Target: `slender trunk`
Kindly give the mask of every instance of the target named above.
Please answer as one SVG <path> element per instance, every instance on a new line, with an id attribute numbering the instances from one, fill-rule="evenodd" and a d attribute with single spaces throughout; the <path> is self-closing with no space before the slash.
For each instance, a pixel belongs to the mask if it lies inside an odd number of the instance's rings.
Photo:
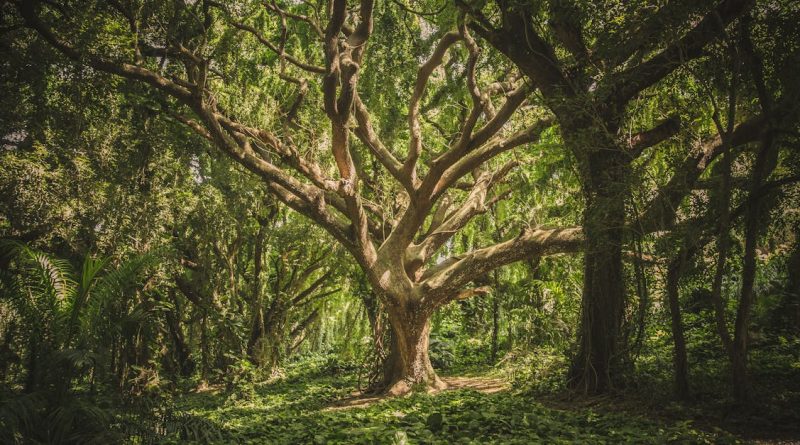
<path id="1" fill-rule="evenodd" d="M 593 154 L 589 164 L 590 168 L 589 177 L 584 180 L 584 192 L 586 203 L 584 214 L 585 251 L 584 256 L 584 276 L 578 353 L 573 362 L 569 374 L 570 386 L 588 393 L 602 393 L 611 389 L 618 379 L 620 372 L 619 339 L 625 299 L 622 256 L 623 228 L 625 220 L 625 163 L 611 152 Z"/>
<path id="2" fill-rule="evenodd" d="M 204 314 L 201 321 L 200 328 L 200 338 L 201 360 L 201 379 L 203 383 L 208 381 L 210 355 L 207 328 L 207 315 Z"/>
<path id="3" fill-rule="evenodd" d="M 754 284 L 757 265 L 756 252 L 758 237 L 759 221 L 762 211 L 761 203 L 758 198 L 763 181 L 768 177 L 777 165 L 778 157 L 773 131 L 774 122 L 768 122 L 768 129 L 762 137 L 760 149 L 754 163 L 746 208 L 744 229 L 745 245 L 743 256 L 742 283 L 741 294 L 734 329 L 734 335 L 732 351 L 732 380 L 734 397 L 741 403 L 747 401 L 750 395 L 747 368 L 748 340 L 750 313 L 754 298 Z M 750 20 L 746 19 L 743 23 L 740 46 L 748 63 L 762 110 L 768 114 L 773 110 L 773 99 L 766 87 L 763 65 L 760 55 L 755 51 L 750 38 Z"/>
<path id="4" fill-rule="evenodd" d="M 492 325 L 491 348 L 491 362 L 494 363 L 497 359 L 497 355 L 499 347 L 499 298 L 497 295 L 497 290 L 494 291 L 492 298 L 492 317 L 493 321 Z"/>
<path id="5" fill-rule="evenodd" d="M 445 383 L 439 379 L 431 364 L 429 354 L 430 317 L 432 311 L 408 303 L 405 307 L 390 307 L 388 312 L 392 333 L 392 346 L 385 372 L 386 392 L 392 395 L 399 395 L 409 392 L 415 385 L 424 386 L 431 390 L 442 389 L 446 387 Z"/>
<path id="6" fill-rule="evenodd" d="M 179 321 L 175 313 L 169 311 L 165 313 L 169 331 L 172 338 L 176 360 L 177 361 L 180 375 L 184 377 L 190 376 L 194 369 L 194 364 L 191 359 L 188 346 L 187 345 L 181 329 Z"/>
<path id="7" fill-rule="evenodd" d="M 774 141 L 771 133 L 767 133 L 764 138 L 753 169 L 753 175 L 747 205 L 744 230 L 745 244 L 743 256 L 742 283 L 741 294 L 734 329 L 734 335 L 732 353 L 732 378 L 734 397 L 740 402 L 745 402 L 749 397 L 749 384 L 747 372 L 748 336 L 749 330 L 751 310 L 754 299 L 754 288 L 757 263 L 756 252 L 759 228 L 759 218 L 761 214 L 761 205 L 758 199 L 758 195 L 763 179 L 767 177 L 774 167 L 773 153 Z"/>
<path id="8" fill-rule="evenodd" d="M 726 353 L 732 358 L 732 342 L 727 325 L 724 300 L 722 294 L 722 286 L 728 254 L 729 247 L 730 213 L 729 209 L 731 189 L 731 168 L 732 154 L 728 151 L 722 159 L 722 178 L 721 195 L 719 208 L 720 230 L 717 242 L 718 257 L 716 263 L 716 269 L 712 287 L 711 297 L 715 315 L 716 329 Z"/>
<path id="9" fill-rule="evenodd" d="M 259 228 L 254 245 L 253 254 L 254 269 L 253 274 L 253 284 L 251 300 L 251 305 L 253 314 L 251 334 L 246 347 L 247 354 L 253 364 L 259 365 L 258 355 L 256 352 L 256 346 L 264 331 L 264 315 L 261 292 L 261 277 L 263 254 L 263 247 L 267 226 L 266 221 L 259 220 Z"/>
<path id="10" fill-rule="evenodd" d="M 743 402 L 749 398 L 749 384 L 747 372 L 748 337 L 750 313 L 754 297 L 754 283 L 756 268 L 755 250 L 757 241 L 757 228 L 756 223 L 757 210 L 750 210 L 755 213 L 746 215 L 745 242 L 742 276 L 742 289 L 735 324 L 731 358 L 732 366 L 732 381 L 734 396 L 738 401 Z"/>
<path id="11" fill-rule="evenodd" d="M 539 282 L 542 278 L 542 272 L 540 267 L 541 263 L 541 256 L 527 261 L 529 280 L 535 283 L 531 291 L 533 294 L 531 299 L 532 307 L 535 312 L 537 317 L 543 315 L 544 307 L 544 297 L 541 284 Z M 539 344 L 543 337 L 543 329 L 540 323 L 535 323 L 533 327 L 533 337 L 526 340 L 530 344 Z M 509 350 L 513 350 L 513 342 L 511 325 L 509 322 L 508 327 L 509 338 L 508 343 Z"/>
<path id="12" fill-rule="evenodd" d="M 688 364 L 683 324 L 679 301 L 679 281 L 683 271 L 687 258 L 686 249 L 681 249 L 677 257 L 669 264 L 666 279 L 666 293 L 670 312 L 672 333 L 674 345 L 674 374 L 676 394 L 681 399 L 688 399 L 690 394 L 688 375 Z"/>
<path id="13" fill-rule="evenodd" d="M 180 311 L 179 301 L 176 297 L 174 290 L 169 293 L 175 306 L 175 311 L 166 311 L 165 316 L 170 334 L 172 338 L 180 375 L 187 378 L 194 370 L 194 364 L 191 358 L 189 348 L 185 339 L 178 315 Z"/>
<path id="14" fill-rule="evenodd" d="M 643 257 L 643 251 L 641 237 L 638 236 L 635 245 L 635 249 L 637 257 L 634 263 L 634 270 L 636 281 L 637 294 L 639 298 L 635 329 L 635 336 L 632 343 L 631 350 L 636 357 L 639 355 L 643 341 L 650 304 L 649 288 L 647 278 Z"/>
<path id="15" fill-rule="evenodd" d="M 500 307 L 499 293 L 501 292 L 501 285 L 500 281 L 499 270 L 497 269 L 492 271 L 493 284 L 492 282 L 492 321 L 491 344 L 491 362 L 495 363 L 497 359 L 498 349 L 499 349 Z M 502 239 L 502 234 L 498 226 L 495 224 L 493 240 L 495 243 L 499 243 Z M 497 218 L 494 208 L 492 206 L 492 217 Z"/>
<path id="16" fill-rule="evenodd" d="M 795 237 L 795 244 L 787 265 L 788 269 L 787 273 L 788 279 L 787 287 L 789 308 L 793 313 L 794 330 L 796 334 L 800 334 L 800 274 L 796 273 L 800 270 L 800 231 L 797 231 Z"/>
<path id="17" fill-rule="evenodd" d="M 298 350 L 301 344 L 305 341 L 307 328 L 317 320 L 318 320 L 320 313 L 320 309 L 316 308 L 301 321 L 294 326 L 289 334 L 285 349 L 284 350 L 283 357 L 288 358 Z"/>

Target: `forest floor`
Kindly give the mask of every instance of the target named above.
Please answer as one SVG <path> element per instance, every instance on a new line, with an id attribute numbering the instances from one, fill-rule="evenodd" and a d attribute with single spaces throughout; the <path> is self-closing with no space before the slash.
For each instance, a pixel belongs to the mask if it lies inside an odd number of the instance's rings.
<path id="1" fill-rule="evenodd" d="M 486 394 L 491 394 L 509 389 L 509 383 L 502 379 L 494 377 L 482 376 L 447 376 L 441 378 L 447 385 L 445 391 L 460 390 L 471 390 Z M 326 409 L 333 410 L 337 410 L 358 407 L 366 407 L 383 401 L 390 398 L 384 395 L 377 395 L 356 390 L 352 392 L 346 397 L 338 401 Z"/>
<path id="2" fill-rule="evenodd" d="M 238 386 L 231 391 L 210 391 L 188 394 L 176 400 L 176 409 L 218 429 L 218 443 L 333 444 L 482 444 L 588 443 L 597 444 L 640 443 L 682 443 L 689 444 L 762 443 L 785 444 L 794 443 L 791 435 L 748 434 L 747 426 L 737 429 L 735 417 L 727 423 L 713 416 L 704 419 L 699 413 L 678 405 L 658 409 L 643 398 L 590 398 L 572 397 L 564 393 L 541 394 L 516 388 L 493 375 L 445 376 L 451 388 L 434 394 L 418 393 L 396 398 L 359 396 L 356 392 L 356 379 L 350 370 L 323 368 L 285 376 L 266 383 Z"/>

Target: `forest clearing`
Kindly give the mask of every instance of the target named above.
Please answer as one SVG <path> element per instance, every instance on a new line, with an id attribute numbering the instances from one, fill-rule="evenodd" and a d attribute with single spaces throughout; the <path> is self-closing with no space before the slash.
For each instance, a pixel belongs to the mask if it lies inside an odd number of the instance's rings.
<path id="1" fill-rule="evenodd" d="M 800 443 L 800 2 L 792 0 L 0 0 L 0 444 L 263 443 L 267 444 Z"/>

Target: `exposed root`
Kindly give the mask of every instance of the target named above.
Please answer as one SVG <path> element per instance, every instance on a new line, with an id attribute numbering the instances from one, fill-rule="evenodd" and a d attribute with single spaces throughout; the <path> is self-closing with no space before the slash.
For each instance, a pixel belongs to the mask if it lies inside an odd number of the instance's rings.
<path id="1" fill-rule="evenodd" d="M 441 379 L 437 377 L 435 381 L 427 386 L 426 391 L 432 394 L 440 391 L 447 390 L 470 389 L 484 393 L 489 394 L 495 393 L 506 390 L 508 386 L 504 380 L 480 377 L 449 377 Z M 337 402 L 332 406 L 326 409 L 335 410 L 357 407 L 366 407 L 386 399 L 405 395 L 409 394 L 415 387 L 402 380 L 391 385 L 381 393 L 369 392 L 354 392 L 349 396 Z"/>
<path id="2" fill-rule="evenodd" d="M 426 383 L 415 384 L 405 379 L 401 379 L 394 383 L 389 385 L 384 392 L 386 396 L 399 396 L 407 394 L 413 391 L 416 387 L 420 387 L 424 386 L 427 393 L 431 394 L 448 388 L 448 384 L 437 376 L 433 376 L 435 377 Z"/>

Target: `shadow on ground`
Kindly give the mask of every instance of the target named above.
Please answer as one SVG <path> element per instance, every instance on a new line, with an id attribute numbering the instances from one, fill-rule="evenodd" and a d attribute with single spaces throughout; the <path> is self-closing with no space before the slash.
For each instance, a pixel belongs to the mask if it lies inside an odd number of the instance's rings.
<path id="1" fill-rule="evenodd" d="M 395 398 L 363 397 L 354 392 L 354 379 L 342 375 L 309 377 L 257 386 L 250 391 L 238 391 L 232 394 L 218 393 L 193 394 L 180 399 L 179 406 L 188 413 L 211 421 L 223 431 L 225 443 L 312 444 L 476 444 L 592 443 L 597 444 L 640 443 L 735 443 L 735 438 L 723 431 L 702 431 L 686 421 L 666 422 L 619 412 L 599 412 L 590 407 L 560 408 L 544 405 L 534 395 L 512 390 L 503 380 L 480 377 L 448 377 L 449 389 L 435 394 L 417 393 Z"/>

